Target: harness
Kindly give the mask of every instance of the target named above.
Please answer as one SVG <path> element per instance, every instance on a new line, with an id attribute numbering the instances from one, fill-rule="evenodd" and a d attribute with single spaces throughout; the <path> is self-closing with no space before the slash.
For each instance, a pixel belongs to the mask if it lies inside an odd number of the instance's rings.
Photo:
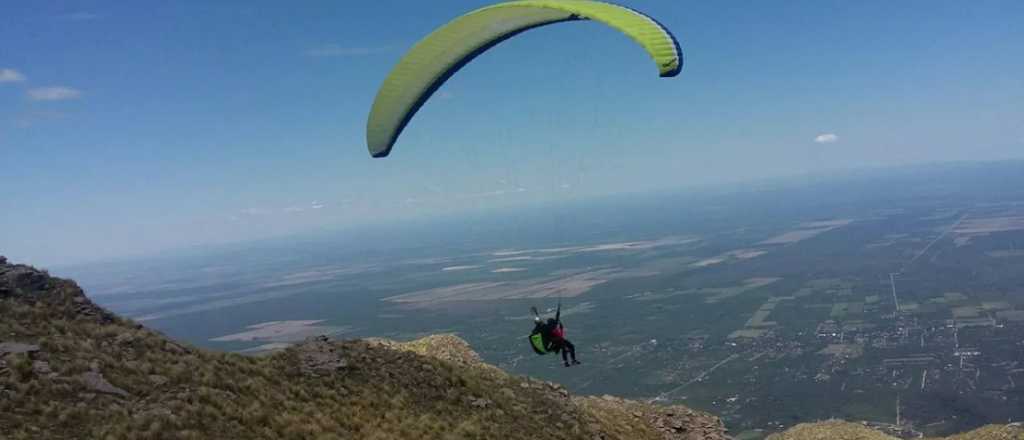
<path id="1" fill-rule="evenodd" d="M 544 355 L 548 353 L 548 352 L 543 336 L 540 332 L 534 332 L 528 337 L 532 348 L 539 355 Z"/>

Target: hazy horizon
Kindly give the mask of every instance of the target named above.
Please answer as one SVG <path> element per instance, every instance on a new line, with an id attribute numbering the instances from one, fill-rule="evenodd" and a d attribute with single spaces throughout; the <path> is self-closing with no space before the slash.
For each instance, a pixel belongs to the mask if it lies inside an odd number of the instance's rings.
<path id="1" fill-rule="evenodd" d="M 49 261 L 25 258 L 7 249 L 0 249 L 0 254 L 15 262 L 53 269 L 81 269 L 94 265 L 126 263 L 134 259 L 172 258 L 220 253 L 255 246 L 270 245 L 321 238 L 358 237 L 362 234 L 376 234 L 383 246 L 394 247 L 394 241 L 381 238 L 391 230 L 398 236 L 408 234 L 410 230 L 431 230 L 444 229 L 455 223 L 491 225 L 494 219 L 503 215 L 539 213 L 548 208 L 563 209 L 569 211 L 593 204 L 607 204 L 637 196 L 645 196 L 662 194 L 704 197 L 727 193 L 753 193 L 765 186 L 800 187 L 812 182 L 830 184 L 846 178 L 856 178 L 863 174 L 877 175 L 884 179 L 893 178 L 912 170 L 936 171 L 947 168 L 962 168 L 1024 164 L 1024 158 L 999 161 L 961 161 L 933 162 L 880 166 L 867 166 L 833 170 L 829 172 L 805 173 L 744 179 L 735 181 L 628 192 L 578 196 L 561 200 L 543 200 L 486 208 L 468 208 L 454 212 L 435 212 L 430 215 L 403 217 L 384 221 L 339 225 L 319 225 L 300 230 L 284 232 L 279 234 L 225 241 L 215 241 L 174 245 L 121 254 L 98 257 Z M 541 214 L 541 221 L 555 224 L 560 214 Z M 509 222 L 516 222 L 518 218 L 511 218 Z"/>
<path id="2" fill-rule="evenodd" d="M 817 186 L 841 187 L 871 180 L 883 185 L 913 176 L 916 171 L 947 176 L 968 173 L 975 169 L 1007 169 L 1024 168 L 1024 159 L 1002 161 L 964 161 L 853 168 L 826 173 L 804 174 L 743 180 L 736 182 L 615 194 L 585 196 L 559 201 L 544 201 L 475 211 L 471 210 L 461 212 L 334 227 L 326 226 L 276 235 L 225 242 L 217 242 L 168 247 L 139 253 L 54 264 L 23 260 L 7 255 L 11 260 L 57 270 L 67 270 L 80 275 L 90 273 L 93 266 L 130 264 L 134 260 L 146 262 L 156 259 L 176 259 L 225 254 L 243 255 L 256 249 L 278 249 L 290 246 L 356 244 L 355 253 L 376 249 L 397 250 L 422 247 L 428 241 L 435 249 L 443 249 L 464 240 L 479 240 L 472 247 L 483 249 L 495 245 L 491 237 L 479 235 L 480 231 L 492 231 L 496 234 L 533 229 L 548 229 L 548 235 L 523 236 L 523 246 L 548 244 L 576 240 L 580 237 L 560 237 L 561 234 L 584 235 L 594 231 L 579 230 L 570 223 L 596 221 L 590 216 L 607 214 L 612 211 L 635 211 L 634 215 L 647 216 L 663 198 L 683 197 L 694 205 L 686 208 L 701 210 L 707 202 L 713 204 L 736 197 L 752 196 L 765 191 L 786 195 L 796 192 L 815 192 Z M 644 199 L 656 200 L 652 202 L 636 202 Z M 473 234 L 462 234 L 473 229 Z"/>

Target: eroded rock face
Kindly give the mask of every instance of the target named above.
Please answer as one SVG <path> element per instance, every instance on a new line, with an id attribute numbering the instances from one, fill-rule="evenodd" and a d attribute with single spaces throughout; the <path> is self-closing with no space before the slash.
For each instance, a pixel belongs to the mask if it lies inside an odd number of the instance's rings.
<path id="1" fill-rule="evenodd" d="M 299 368 L 302 373 L 312 375 L 321 375 L 334 373 L 347 367 L 348 361 L 339 347 L 331 343 L 329 339 L 325 335 L 308 339 L 303 343 L 296 347 L 299 357 Z"/>

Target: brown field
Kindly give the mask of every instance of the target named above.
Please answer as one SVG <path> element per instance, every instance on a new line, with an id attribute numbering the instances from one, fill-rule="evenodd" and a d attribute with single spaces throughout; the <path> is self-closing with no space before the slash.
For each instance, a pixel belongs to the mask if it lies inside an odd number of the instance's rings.
<path id="1" fill-rule="evenodd" d="M 759 277 L 745 280 L 743 285 L 720 288 L 715 288 L 701 289 L 701 293 L 711 293 L 713 294 L 704 301 L 707 303 L 716 303 L 721 301 L 741 294 L 747 291 L 765 286 L 781 280 L 782 278 Z"/>
<path id="2" fill-rule="evenodd" d="M 705 267 L 729 261 L 741 260 L 745 260 L 757 257 L 765 254 L 768 251 L 756 249 L 741 249 L 732 251 L 710 258 L 692 264 L 693 267 Z"/>
<path id="3" fill-rule="evenodd" d="M 745 326 L 749 328 L 750 327 L 772 327 L 778 324 L 774 321 L 766 321 L 765 319 L 770 315 L 771 311 L 762 309 L 755 312 L 753 316 L 746 322 Z"/>
<path id="4" fill-rule="evenodd" d="M 666 246 L 682 245 L 700 241 L 698 237 L 672 236 L 653 240 L 626 242 L 608 243 L 592 245 L 551 248 L 523 249 L 509 249 L 492 252 L 491 255 L 500 259 L 512 258 L 531 259 L 529 254 L 566 254 L 596 252 L 645 250 Z"/>
<path id="5" fill-rule="evenodd" d="M 985 234 L 995 232 L 1000 232 L 1018 230 L 1024 230 L 1024 216 L 1007 216 L 1003 217 L 996 217 L 969 219 L 965 220 L 953 231 L 958 234 Z"/>
<path id="6" fill-rule="evenodd" d="M 956 318 L 970 318 L 979 317 L 980 313 L 979 307 L 975 306 L 966 306 L 962 307 L 957 307 L 952 309 L 953 316 Z"/>
<path id="7" fill-rule="evenodd" d="M 462 265 L 460 266 L 450 266 L 442 268 L 441 271 L 445 272 L 452 271 L 458 271 L 476 269 L 482 267 L 478 265 Z"/>
<path id="8" fill-rule="evenodd" d="M 849 219 L 839 219 L 835 220 L 808 222 L 801 223 L 797 229 L 783 233 L 758 243 L 763 245 L 782 244 L 789 244 L 812 238 L 822 233 L 851 224 L 853 220 Z"/>
<path id="9" fill-rule="evenodd" d="M 757 244 L 788 244 L 797 242 L 811 238 L 835 228 L 831 227 L 824 227 L 826 228 L 805 229 L 790 231 L 784 233 L 763 241 Z"/>
<path id="10" fill-rule="evenodd" d="M 732 332 L 728 337 L 729 339 L 746 338 L 756 338 L 761 336 L 766 333 L 767 333 L 768 329 L 740 329 Z"/>
<path id="11" fill-rule="evenodd" d="M 774 321 L 768 321 L 764 320 L 771 314 L 771 311 L 765 310 L 759 310 L 753 313 L 755 314 L 746 322 L 746 326 L 752 327 L 771 326 L 775 325 L 777 323 Z"/>
<path id="12" fill-rule="evenodd" d="M 496 289 L 506 284 L 502 282 L 483 282 L 479 283 L 468 283 L 417 291 L 405 294 L 385 298 L 385 300 L 395 302 L 443 301 L 449 299 L 463 299 L 467 296 Z"/>
<path id="13" fill-rule="evenodd" d="M 614 279 L 649 276 L 655 273 L 641 271 L 606 268 L 588 271 L 562 272 L 558 275 L 503 282 L 488 282 L 468 283 L 416 291 L 385 298 L 386 301 L 411 304 L 416 303 L 428 305 L 432 303 L 454 301 L 481 301 L 511 299 L 562 297 L 575 297 L 585 293 L 594 287 Z"/>
<path id="14" fill-rule="evenodd" d="M 720 257 L 714 257 L 708 259 L 702 260 L 693 264 L 692 267 L 705 267 L 715 265 L 723 262 L 727 259 Z"/>
<path id="15" fill-rule="evenodd" d="M 970 244 L 973 238 L 987 235 L 991 233 L 1024 230 L 1024 216 L 1003 215 L 984 218 L 975 218 L 965 219 L 952 231 L 955 235 L 954 242 L 958 247 Z M 1020 256 L 1011 254 L 1005 254 L 1006 257 L 1013 256 Z M 994 254 L 989 256 L 1000 256 Z"/>
<path id="16" fill-rule="evenodd" d="M 344 276 L 378 271 L 379 269 L 372 266 L 355 266 L 353 267 L 323 267 L 285 275 L 276 280 L 260 285 L 263 287 L 281 287 L 326 281 Z"/>
<path id="17" fill-rule="evenodd" d="M 1001 301 L 991 301 L 987 302 L 982 302 L 982 309 L 987 311 L 996 310 L 1004 310 L 1013 308 L 1009 303 Z"/>
<path id="18" fill-rule="evenodd" d="M 800 228 L 813 228 L 830 227 L 834 227 L 845 226 L 849 224 L 854 220 L 851 219 L 837 219 L 833 220 L 821 221 L 805 222 L 800 224 Z"/>

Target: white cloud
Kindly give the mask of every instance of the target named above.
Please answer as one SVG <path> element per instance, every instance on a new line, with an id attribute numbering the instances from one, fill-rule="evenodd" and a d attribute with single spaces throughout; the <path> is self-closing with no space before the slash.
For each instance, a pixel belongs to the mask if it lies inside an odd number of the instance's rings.
<path id="1" fill-rule="evenodd" d="M 296 213 L 305 211 L 305 208 L 300 207 L 296 206 L 292 206 L 284 208 L 284 212 L 292 213 Z"/>
<path id="2" fill-rule="evenodd" d="M 19 72 L 13 69 L 6 68 L 2 68 L 0 71 L 0 83 L 13 82 L 21 82 L 25 80 L 25 77 Z"/>
<path id="3" fill-rule="evenodd" d="M 814 142 L 820 144 L 835 143 L 839 141 L 839 136 L 833 133 L 826 133 L 818 135 L 814 138 Z"/>
<path id="4" fill-rule="evenodd" d="M 376 47 L 370 46 L 361 47 L 357 46 L 344 46 L 333 44 L 329 44 L 310 49 L 305 52 L 306 55 L 314 57 L 349 57 L 370 55 L 388 51 L 391 47 L 383 46 Z"/>
<path id="5" fill-rule="evenodd" d="M 325 207 L 326 205 L 317 201 L 313 201 L 311 204 L 311 209 L 317 210 L 315 209 L 321 209 Z"/>
<path id="6" fill-rule="evenodd" d="M 37 101 L 54 101 L 80 98 L 81 92 L 73 88 L 60 86 L 52 86 L 50 87 L 41 87 L 28 90 L 28 95 L 30 99 Z"/>

